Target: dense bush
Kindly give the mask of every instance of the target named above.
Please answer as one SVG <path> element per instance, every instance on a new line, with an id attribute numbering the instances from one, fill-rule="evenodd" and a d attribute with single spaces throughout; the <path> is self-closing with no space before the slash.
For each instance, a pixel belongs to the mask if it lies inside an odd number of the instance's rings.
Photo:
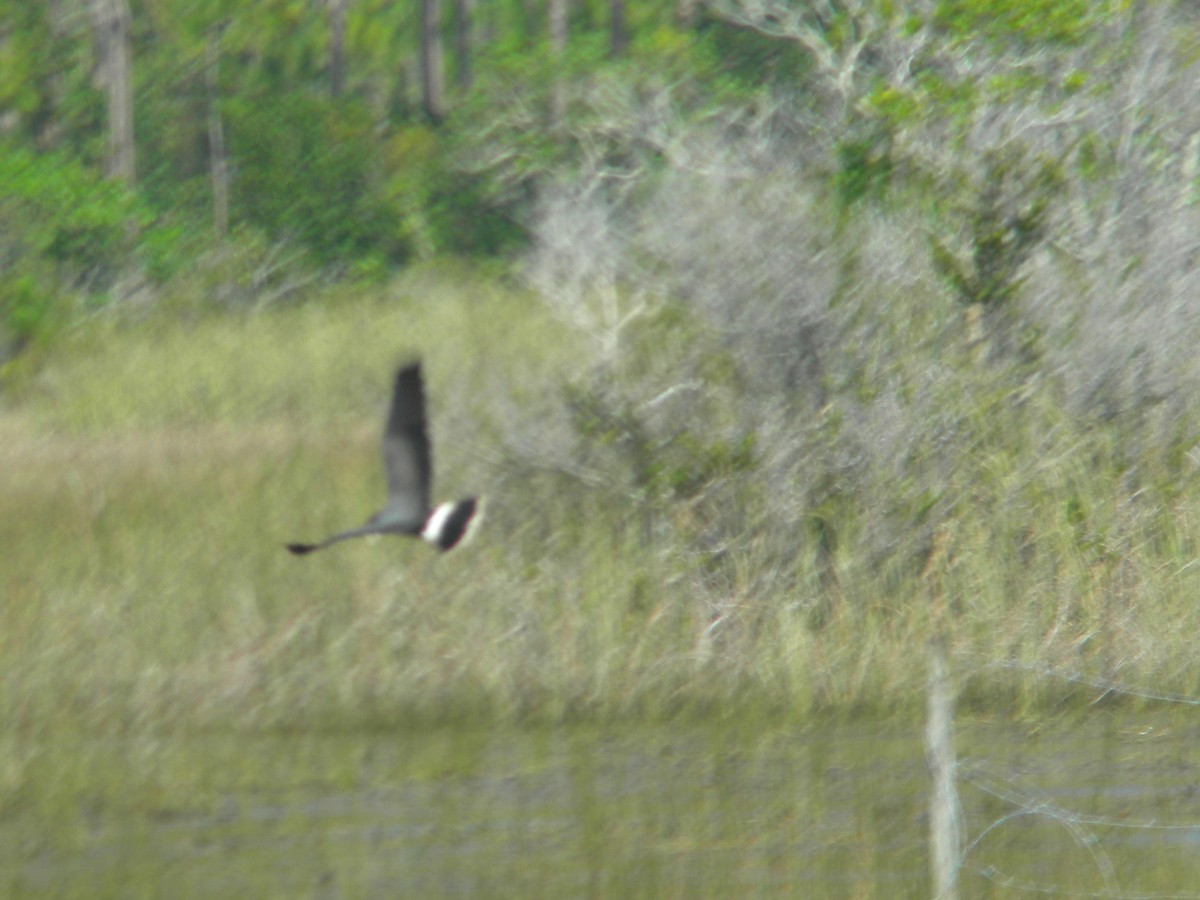
<path id="1" fill-rule="evenodd" d="M 238 169 L 234 182 L 233 205 L 238 215 L 271 235 L 292 238 L 310 249 L 322 263 L 335 264 L 373 255 L 397 263 L 408 254 L 398 210 L 388 202 L 384 188 L 387 175 L 374 148 L 374 124 L 365 109 L 298 92 L 284 95 L 261 94 L 230 104 L 230 139 Z"/>
<path id="2" fill-rule="evenodd" d="M 8 352 L 47 330 L 56 318 L 62 322 L 71 311 L 72 298 L 87 296 L 102 298 L 120 276 L 141 267 L 144 247 L 138 236 L 151 223 L 150 213 L 133 192 L 103 178 L 64 154 L 40 154 L 9 144 L 0 147 L 0 257 L 3 286 L 0 290 L 0 329 L 7 332 Z"/>
<path id="3" fill-rule="evenodd" d="M 900 79 L 893 90 L 912 102 L 887 101 L 887 165 L 868 175 L 867 158 L 805 131 L 803 113 L 783 104 L 759 119 L 687 123 L 665 90 L 641 106 L 676 130 L 646 128 L 645 117 L 609 115 L 609 144 L 669 133 L 662 146 L 687 147 L 687 155 L 617 167 L 601 162 L 540 189 L 527 273 L 550 307 L 590 339 L 593 356 L 563 413 L 586 441 L 560 443 L 562 472 L 603 471 L 587 487 L 617 508 L 665 481 L 680 490 L 655 490 L 654 516 L 699 563 L 695 601 L 726 613 L 753 571 L 758 597 L 792 597 L 820 624 L 845 596 L 839 570 L 912 586 L 947 533 L 978 535 L 995 547 L 1027 546 L 1021 512 L 1057 496 L 1075 522 L 1086 505 L 1088 540 L 1115 546 L 1135 540 L 1160 499 L 1189 471 L 1200 376 L 1192 348 L 1200 337 L 1195 271 L 1194 136 L 1200 123 L 1181 98 L 1196 87 L 1197 73 L 1168 16 L 1129 21 L 1121 55 L 1098 43 L 1074 50 L 1021 87 L 993 74 L 1026 63 L 1023 41 L 982 43 L 967 65 L 952 46 L 880 30 L 879 41 L 904 41 L 938 66 L 936 81 Z M 1142 501 L 1108 518 L 1073 480 L 1082 446 L 1095 456 L 1094 482 Z M 1082 67 L 1101 88 L 1063 93 L 1060 77 Z M 1045 566 L 1052 583 L 1056 564 L 1028 545 L 1026 564 Z M 865 76 L 858 83 L 876 105 L 881 87 Z M 662 340 L 664 315 L 675 322 L 676 339 Z M 861 53 L 868 70 L 891 52 Z M 852 191 L 838 181 L 858 171 Z"/>

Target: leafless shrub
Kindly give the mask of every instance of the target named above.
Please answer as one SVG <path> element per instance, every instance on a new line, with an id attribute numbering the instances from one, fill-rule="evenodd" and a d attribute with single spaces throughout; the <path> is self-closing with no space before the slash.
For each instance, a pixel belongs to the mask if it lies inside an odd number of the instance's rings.
<path id="1" fill-rule="evenodd" d="M 1180 57 L 1174 20 L 1161 10 L 1136 23 L 1129 52 L 1109 65 L 1106 75 L 1114 90 L 1088 92 L 1072 101 L 1073 113 L 1067 136 L 1072 136 L 1071 177 L 1060 207 L 1054 254 L 1041 259 L 1027 290 L 1031 314 L 1048 333 L 1049 365 L 1062 380 L 1072 408 L 1109 418 L 1162 404 L 1177 405 L 1200 389 L 1200 373 L 1194 348 L 1200 335 L 1200 313 L 1194 301 L 1200 285 L 1200 207 L 1195 206 L 1196 164 L 1200 116 L 1190 99 L 1200 87 L 1200 67 Z"/>
<path id="2" fill-rule="evenodd" d="M 1083 284 L 1067 285 L 1065 272 L 1046 272 L 1036 313 L 1044 316 L 1057 344 L 1053 357 L 1072 407 L 1108 419 L 1143 411 L 1162 403 L 1181 404 L 1200 387 L 1195 348 L 1200 335 L 1200 311 L 1194 302 L 1200 287 L 1200 275 L 1195 266 L 1200 209 L 1161 207 L 1160 225 L 1131 243 L 1119 240 L 1108 242 L 1113 258 L 1095 262 Z"/>
<path id="3" fill-rule="evenodd" d="M 639 218 L 639 246 L 645 265 L 663 281 L 671 294 L 705 319 L 731 352 L 740 372 L 759 388 L 776 395 L 808 397 L 810 409 L 822 404 L 825 349 L 836 343 L 837 314 L 831 305 L 836 285 L 836 259 L 825 229 L 828 225 L 795 169 L 765 169 L 746 176 L 712 167 L 703 172 L 677 172 L 667 176 Z"/>
<path id="4" fill-rule="evenodd" d="M 529 281 L 558 316 L 591 338 L 600 364 L 615 365 L 621 346 L 622 334 L 629 325 L 652 309 L 652 296 L 642 285 L 627 278 L 624 263 L 627 253 L 619 220 L 620 208 L 602 175 L 595 173 L 587 181 L 546 188 L 536 208 L 533 228 L 539 239 L 527 268 Z"/>

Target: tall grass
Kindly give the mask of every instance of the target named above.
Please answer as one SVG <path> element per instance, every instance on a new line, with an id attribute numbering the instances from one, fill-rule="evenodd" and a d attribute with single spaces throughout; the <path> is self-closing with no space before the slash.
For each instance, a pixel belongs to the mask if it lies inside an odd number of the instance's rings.
<path id="1" fill-rule="evenodd" d="M 466 720 L 515 722 L 718 714 L 750 706 L 789 711 L 917 708 L 924 672 L 920 653 L 940 601 L 954 610 L 953 650 L 971 703 L 1039 708 L 1070 693 L 1044 677 L 1044 668 L 1195 694 L 1200 684 L 1189 638 L 1200 624 L 1194 602 L 1197 491 L 1191 478 L 1125 492 L 1113 434 L 1079 427 L 1049 400 L 988 407 L 984 374 L 962 385 L 979 390 L 977 429 L 1010 429 L 946 475 L 947 508 L 936 530 L 881 556 L 878 521 L 906 496 L 881 465 L 865 470 L 879 507 L 841 513 L 837 548 L 822 555 L 804 519 L 782 524 L 758 467 L 718 474 L 702 498 L 673 499 L 627 477 L 629 452 L 615 436 L 575 436 L 547 411 L 569 405 L 560 385 L 584 379 L 571 336 L 522 295 L 471 284 L 402 284 L 378 296 L 188 323 L 99 321 L 70 336 L 0 419 L 0 592 L 0 712 L 6 734 L 28 737 L 65 730 L 150 734 L 181 729 L 292 729 Z M 490 493 L 489 519 L 477 542 L 443 557 L 416 543 L 384 538 L 349 543 L 300 561 L 281 545 L 357 523 L 377 507 L 383 492 L 377 442 L 391 368 L 400 356 L 419 353 L 427 359 L 439 495 Z M 946 544 L 933 581 L 926 540 Z M 711 544 L 719 512 L 724 543 Z M 728 533 L 730 509 L 743 529 Z"/>

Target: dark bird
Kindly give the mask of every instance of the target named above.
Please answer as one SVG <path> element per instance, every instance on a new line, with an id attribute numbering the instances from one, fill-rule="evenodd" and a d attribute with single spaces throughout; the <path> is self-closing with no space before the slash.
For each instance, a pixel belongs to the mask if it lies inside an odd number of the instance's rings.
<path id="1" fill-rule="evenodd" d="M 430 443 L 427 432 L 424 393 L 419 362 L 400 367 L 397 374 L 382 447 L 388 494 L 386 506 L 360 527 L 335 534 L 316 544 L 291 543 L 286 546 L 294 554 L 303 555 L 346 539 L 373 534 L 398 534 L 422 537 L 443 551 L 451 549 L 469 536 L 482 518 L 482 501 L 472 497 L 430 508 L 432 469 Z"/>

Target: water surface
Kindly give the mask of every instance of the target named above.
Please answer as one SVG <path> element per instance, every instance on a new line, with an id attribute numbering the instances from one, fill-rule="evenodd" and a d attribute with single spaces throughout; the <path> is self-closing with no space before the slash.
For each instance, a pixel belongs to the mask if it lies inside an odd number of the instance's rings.
<path id="1" fill-rule="evenodd" d="M 919 725 L 857 721 L 800 725 L 756 719 L 670 725 L 536 729 L 443 729 L 420 732 L 190 737 L 91 741 L 84 737 L 19 748 L 21 782 L 0 811 L 0 889 L 6 896 L 551 897 L 928 897 L 926 801 L 928 786 Z M 1042 726 L 961 718 L 958 725 L 965 854 L 961 878 L 963 896 L 1200 894 L 1200 788 L 1197 715 L 1178 712 L 1137 714 L 1100 711 Z"/>

